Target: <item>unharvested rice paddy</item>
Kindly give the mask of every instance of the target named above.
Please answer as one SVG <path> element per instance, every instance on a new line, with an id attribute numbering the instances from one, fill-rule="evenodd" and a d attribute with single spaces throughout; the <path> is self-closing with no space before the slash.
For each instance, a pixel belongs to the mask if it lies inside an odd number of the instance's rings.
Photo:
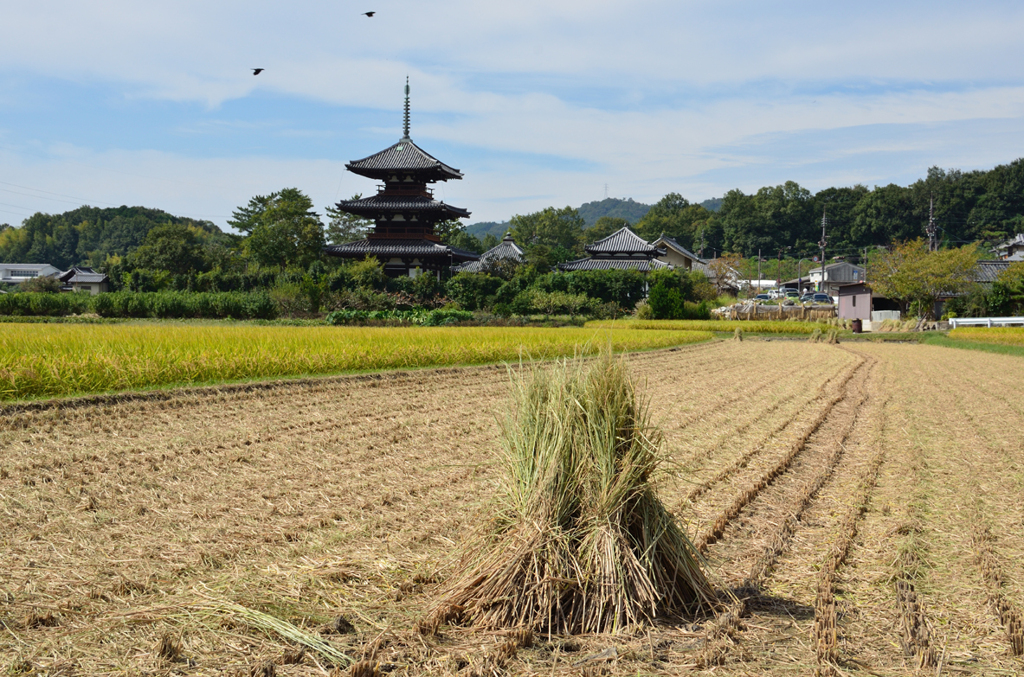
<path id="1" fill-rule="evenodd" d="M 587 328 L 609 328 L 628 329 L 701 331 L 720 332 L 732 332 L 737 328 L 749 333 L 796 334 L 810 335 L 817 329 L 827 328 L 828 324 L 791 320 L 757 320 L 745 321 L 723 320 L 596 320 L 585 323 Z"/>
<path id="2" fill-rule="evenodd" d="M 334 674 L 539 675 L 1012 675 L 1024 672 L 1021 615 L 1024 604 L 1024 410 L 1018 357 L 924 345 L 745 340 L 714 342 L 632 355 L 629 367 L 647 383 L 654 422 L 661 426 L 675 473 L 661 480 L 660 497 L 684 522 L 722 596 L 720 609 L 698 618 L 669 618 L 616 635 L 563 636 L 442 626 L 436 635 L 416 630 L 453 574 L 451 560 L 491 509 L 498 473 L 498 420 L 507 405 L 508 375 L 502 367 L 468 367 L 191 389 L 129 397 L 6 406 L 0 424 L 0 674 L 95 675 L 324 675 L 334 663 L 358 662 Z"/>
<path id="3" fill-rule="evenodd" d="M 630 330 L 462 327 L 458 328 L 396 327 L 381 328 L 341 327 L 194 326 L 185 324 L 57 325 L 9 324 L 0 333 L 0 401 L 228 381 L 390 369 L 479 364 L 572 355 L 577 351 L 592 352 L 610 344 L 614 350 L 643 350 L 682 345 L 712 339 L 711 333 L 671 330 L 654 332 Z"/>
<path id="4" fill-rule="evenodd" d="M 960 327 L 949 332 L 949 337 L 958 340 L 1013 346 L 1024 346 L 1024 327 Z"/>

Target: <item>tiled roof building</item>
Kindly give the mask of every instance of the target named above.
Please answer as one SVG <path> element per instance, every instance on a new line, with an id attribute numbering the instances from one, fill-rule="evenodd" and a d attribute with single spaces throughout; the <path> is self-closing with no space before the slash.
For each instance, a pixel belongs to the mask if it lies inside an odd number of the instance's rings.
<path id="1" fill-rule="evenodd" d="M 376 195 L 358 200 L 342 201 L 336 205 L 339 210 L 374 220 L 375 228 L 365 239 L 326 247 L 325 254 L 346 258 L 364 258 L 372 255 L 382 262 L 385 273 L 393 277 L 406 276 L 415 277 L 428 270 L 440 276 L 441 270 L 478 258 L 477 254 L 452 247 L 441 242 L 433 230 L 436 222 L 469 217 L 470 212 L 435 199 L 427 184 L 435 182 L 462 179 L 462 173 L 435 158 L 417 146 L 409 136 L 409 87 L 407 81 L 403 137 L 394 145 L 366 158 L 348 163 L 346 167 L 351 172 L 384 182 Z"/>
<path id="2" fill-rule="evenodd" d="M 502 241 L 496 246 L 480 255 L 479 260 L 468 262 L 456 267 L 456 272 L 485 272 L 501 261 L 506 261 L 516 264 L 525 263 L 525 252 L 513 240 L 510 234 L 506 234 Z"/>
<path id="3" fill-rule="evenodd" d="M 655 258 L 666 254 L 665 250 L 649 243 L 638 236 L 628 227 L 624 227 L 614 233 L 585 247 L 585 251 L 590 257 L 558 264 L 561 271 L 613 269 L 634 269 L 646 273 L 658 268 L 669 268 L 669 264 Z"/>

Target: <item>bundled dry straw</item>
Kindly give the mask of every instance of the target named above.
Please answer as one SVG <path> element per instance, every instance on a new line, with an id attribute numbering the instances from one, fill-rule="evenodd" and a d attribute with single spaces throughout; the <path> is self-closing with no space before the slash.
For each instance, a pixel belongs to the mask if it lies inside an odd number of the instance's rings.
<path id="1" fill-rule="evenodd" d="M 463 574 L 422 627 L 427 633 L 443 622 L 457 619 L 487 628 L 525 627 L 545 632 L 568 633 L 616 632 L 628 626 L 648 622 L 657 615 L 693 613 L 712 604 L 713 593 L 701 569 L 701 559 L 679 525 L 657 497 L 651 481 L 660 462 L 661 433 L 651 424 L 649 410 L 622 362 L 606 354 L 594 361 L 566 360 L 551 368 L 527 367 L 512 377 L 512 405 L 501 427 L 505 473 L 495 517 L 469 549 L 462 563 Z"/>

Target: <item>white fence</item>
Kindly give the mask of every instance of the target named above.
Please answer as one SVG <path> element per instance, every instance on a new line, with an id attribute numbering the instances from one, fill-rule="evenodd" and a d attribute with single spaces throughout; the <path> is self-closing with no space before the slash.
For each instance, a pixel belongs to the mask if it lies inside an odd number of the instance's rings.
<path id="1" fill-rule="evenodd" d="M 871 311 L 871 322 L 881 322 L 885 320 L 900 320 L 902 314 L 897 310 L 890 310 L 886 311 Z"/>
<path id="2" fill-rule="evenodd" d="M 949 321 L 950 328 L 955 328 L 959 326 L 975 326 L 992 327 L 1016 325 L 1024 325 L 1024 317 L 991 317 L 989 318 L 950 318 Z"/>

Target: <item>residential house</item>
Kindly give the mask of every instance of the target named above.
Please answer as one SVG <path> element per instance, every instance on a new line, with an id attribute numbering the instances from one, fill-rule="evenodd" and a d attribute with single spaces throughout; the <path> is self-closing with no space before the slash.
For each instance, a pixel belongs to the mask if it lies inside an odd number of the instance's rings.
<path id="1" fill-rule="evenodd" d="M 11 284 L 19 284 L 27 280 L 38 277 L 57 277 L 64 272 L 49 264 L 0 263 L 0 283 Z"/>
<path id="2" fill-rule="evenodd" d="M 673 238 L 663 235 L 652 244 L 665 250 L 665 254 L 657 257 L 660 261 L 670 264 L 673 268 L 701 272 L 710 277 L 707 261 L 697 256 L 680 244 Z"/>
<path id="3" fill-rule="evenodd" d="M 835 296 L 842 285 L 846 284 L 861 283 L 866 281 L 865 268 L 843 261 L 834 263 L 808 270 L 808 278 L 811 284 L 819 291 Z"/>
<path id="4" fill-rule="evenodd" d="M 63 288 L 68 291 L 83 292 L 95 295 L 109 291 L 109 279 L 106 274 L 98 273 L 89 267 L 77 266 L 59 276 L 64 286 Z"/>
<path id="5" fill-rule="evenodd" d="M 1015 262 L 1016 261 L 1024 261 L 1024 232 L 997 246 L 994 251 L 1000 260 Z"/>

